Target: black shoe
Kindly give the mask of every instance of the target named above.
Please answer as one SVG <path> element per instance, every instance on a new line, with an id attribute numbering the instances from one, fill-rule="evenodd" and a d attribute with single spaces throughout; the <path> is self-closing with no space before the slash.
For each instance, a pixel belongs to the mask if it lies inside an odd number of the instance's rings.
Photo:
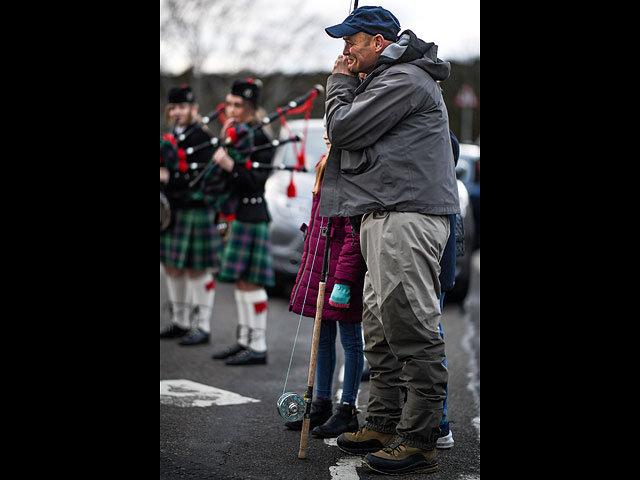
<path id="1" fill-rule="evenodd" d="M 239 344 L 236 344 L 222 351 L 213 354 L 211 359 L 225 359 L 245 350 L 247 348 Z"/>
<path id="2" fill-rule="evenodd" d="M 169 326 L 164 328 L 160 333 L 160 338 L 178 338 L 183 336 L 189 332 L 189 329 L 185 329 L 173 323 Z"/>
<path id="3" fill-rule="evenodd" d="M 267 352 L 256 352 L 248 348 L 235 355 L 231 357 L 226 360 L 226 365 L 244 365 L 267 364 Z"/>
<path id="4" fill-rule="evenodd" d="M 315 437 L 326 438 L 334 438 L 345 432 L 358 432 L 359 426 L 357 414 L 359 412 L 355 409 L 355 405 L 351 405 L 347 403 L 343 403 L 342 405 L 338 405 L 334 414 L 323 424 L 313 428 L 312 433 Z"/>
<path id="5" fill-rule="evenodd" d="M 187 335 L 183 337 L 179 344 L 179 345 L 188 346 L 209 343 L 209 334 L 198 328 L 198 329 L 193 330 Z"/>
<path id="6" fill-rule="evenodd" d="M 332 415 L 332 401 L 330 400 L 317 399 L 312 401 L 310 415 L 310 430 L 325 423 Z M 301 420 L 285 422 L 285 426 L 290 429 L 299 431 L 302 427 L 303 419 L 299 419 Z"/>

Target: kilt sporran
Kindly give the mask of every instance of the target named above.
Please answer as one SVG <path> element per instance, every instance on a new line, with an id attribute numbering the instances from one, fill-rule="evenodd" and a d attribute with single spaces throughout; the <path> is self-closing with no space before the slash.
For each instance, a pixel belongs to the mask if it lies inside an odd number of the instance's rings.
<path id="1" fill-rule="evenodd" d="M 171 209 L 170 204 L 165 194 L 160 190 L 160 232 L 165 231 L 169 226 L 171 222 Z"/>

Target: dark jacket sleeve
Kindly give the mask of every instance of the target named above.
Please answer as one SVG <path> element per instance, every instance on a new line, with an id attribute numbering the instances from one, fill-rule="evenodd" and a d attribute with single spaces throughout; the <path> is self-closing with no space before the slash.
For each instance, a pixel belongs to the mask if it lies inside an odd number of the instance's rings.
<path id="1" fill-rule="evenodd" d="M 366 90 L 356 96 L 355 92 L 357 85 L 356 80 L 344 74 L 332 74 L 327 81 L 327 130 L 332 146 L 349 151 L 360 150 L 374 144 L 378 139 L 389 131 L 417 105 L 424 102 L 424 94 L 412 83 L 412 79 L 406 72 L 392 68 L 372 80 Z"/>
<path id="2" fill-rule="evenodd" d="M 334 277 L 335 282 L 351 286 L 357 282 L 359 277 L 362 276 L 365 270 L 365 262 L 361 252 L 359 235 L 353 232 L 353 231 L 347 218 L 341 218 L 340 221 L 344 222 L 346 235 L 343 243 L 341 247 L 340 254 Z"/>

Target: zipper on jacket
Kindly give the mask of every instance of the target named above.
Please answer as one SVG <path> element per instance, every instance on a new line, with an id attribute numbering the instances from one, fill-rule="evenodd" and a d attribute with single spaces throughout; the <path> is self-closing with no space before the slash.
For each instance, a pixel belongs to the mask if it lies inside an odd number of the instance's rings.
<path id="1" fill-rule="evenodd" d="M 309 258 L 311 255 L 311 250 L 310 245 L 312 238 L 313 231 L 315 227 L 315 223 L 317 213 L 318 213 L 320 202 L 317 203 L 316 210 L 313 212 L 311 224 L 311 229 L 307 231 L 307 235 L 309 239 L 309 246 L 307 252 L 307 256 L 302 270 L 303 274 L 300 279 L 300 283 L 296 286 L 294 294 L 290 301 L 289 308 L 291 309 L 297 297 L 299 289 L 304 278 L 304 273 L 306 269 Z M 302 312 L 304 312 L 304 300 L 303 298 Z M 310 278 L 313 272 L 310 272 L 309 274 Z M 325 236 L 326 234 L 326 228 L 325 231 Z M 322 233 L 318 234 L 321 235 Z"/>

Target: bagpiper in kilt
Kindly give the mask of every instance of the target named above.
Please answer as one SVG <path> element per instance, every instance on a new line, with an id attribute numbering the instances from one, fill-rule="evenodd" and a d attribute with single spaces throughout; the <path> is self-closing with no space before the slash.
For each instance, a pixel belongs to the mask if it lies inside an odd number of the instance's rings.
<path id="1" fill-rule="evenodd" d="M 227 150 L 219 147 L 214 156 L 216 163 L 230 173 L 229 183 L 237 204 L 235 215 L 225 247 L 219 278 L 220 281 L 235 282 L 235 296 L 238 313 L 238 323 L 236 344 L 213 355 L 213 359 L 226 359 L 226 365 L 266 364 L 267 294 L 265 288 L 275 284 L 268 224 L 271 220 L 264 196 L 264 187 L 270 170 L 253 169 L 247 161 L 271 164 L 273 157 L 273 148 L 252 151 L 253 148 L 270 142 L 262 127 L 254 128 L 258 121 L 256 113 L 260 91 L 259 81 L 248 79 L 235 81 L 226 99 L 225 113 L 228 119 L 223 128 L 223 134 L 228 133 L 231 126 L 235 132 L 243 131 L 243 139 Z"/>
<path id="2" fill-rule="evenodd" d="M 212 157 L 215 150 L 213 146 L 195 151 L 190 155 L 185 154 L 188 148 L 208 142 L 212 137 L 197 120 L 197 107 L 193 93 L 187 84 L 170 90 L 167 121 L 170 121 L 169 112 L 183 108 L 182 113 L 172 113 L 178 119 L 172 132 L 161 137 L 161 166 L 168 171 L 168 181 L 163 189 L 171 208 L 171 223 L 160 235 L 160 260 L 166 270 L 172 324 L 161 332 L 161 338 L 183 337 L 180 345 L 195 345 L 209 342 L 211 316 L 215 294 L 215 283 L 212 273 L 218 269 L 223 250 L 223 243 L 217 228 L 217 219 L 220 212 L 227 213 L 230 207 L 230 196 L 227 182 L 229 175 L 214 164 L 206 172 L 200 181 L 193 186 L 189 185 L 203 170 Z M 188 117 L 183 113 L 188 110 Z"/>

